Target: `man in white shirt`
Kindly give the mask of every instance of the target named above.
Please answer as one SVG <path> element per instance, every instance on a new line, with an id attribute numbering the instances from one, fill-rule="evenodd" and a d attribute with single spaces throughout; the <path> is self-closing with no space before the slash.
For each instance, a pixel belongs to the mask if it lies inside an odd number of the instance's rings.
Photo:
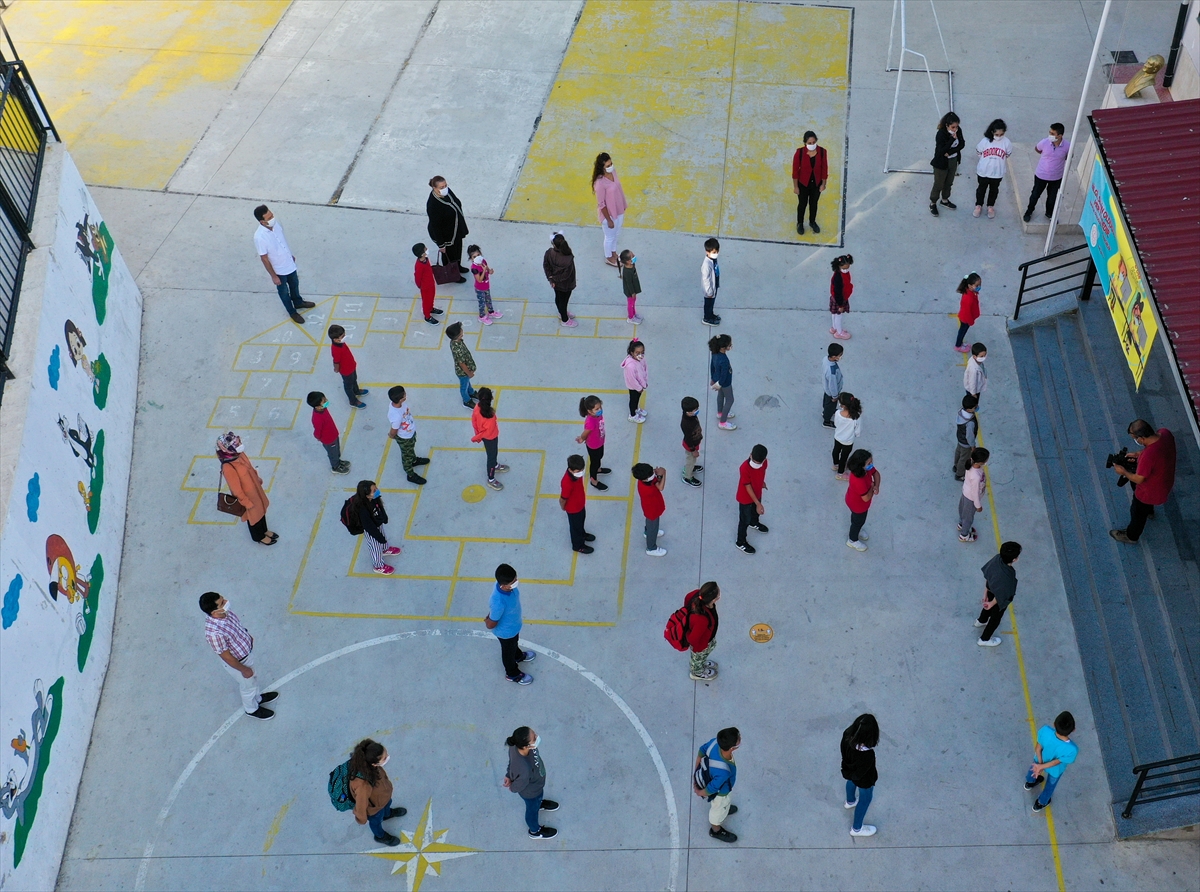
<path id="1" fill-rule="evenodd" d="M 305 319 L 297 310 L 316 307 L 314 302 L 302 300 L 299 290 L 297 266 L 283 231 L 283 227 L 266 205 L 261 205 L 254 209 L 254 215 L 259 224 L 254 236 L 255 246 L 261 260 L 278 292 L 280 298 L 291 319 L 298 324 L 303 324 Z"/>

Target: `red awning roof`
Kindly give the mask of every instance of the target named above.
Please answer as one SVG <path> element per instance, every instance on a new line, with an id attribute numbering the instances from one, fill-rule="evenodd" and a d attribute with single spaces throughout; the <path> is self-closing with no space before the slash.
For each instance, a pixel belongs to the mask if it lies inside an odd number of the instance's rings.
<path id="1" fill-rule="evenodd" d="M 1187 387 L 1194 411 L 1200 417 L 1200 99 L 1094 111 L 1091 116 L 1098 142 L 1107 164 L 1160 315 L 1174 349 L 1181 375 Z"/>

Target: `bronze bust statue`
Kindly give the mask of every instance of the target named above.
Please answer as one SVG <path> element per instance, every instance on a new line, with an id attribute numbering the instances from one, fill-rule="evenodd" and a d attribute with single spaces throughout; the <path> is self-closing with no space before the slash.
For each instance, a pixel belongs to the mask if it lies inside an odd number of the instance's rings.
<path id="1" fill-rule="evenodd" d="M 1160 55 L 1155 54 L 1149 57 L 1139 72 L 1125 86 L 1124 93 L 1127 98 L 1132 98 L 1148 86 L 1153 85 L 1157 74 L 1165 65 L 1165 59 Z"/>

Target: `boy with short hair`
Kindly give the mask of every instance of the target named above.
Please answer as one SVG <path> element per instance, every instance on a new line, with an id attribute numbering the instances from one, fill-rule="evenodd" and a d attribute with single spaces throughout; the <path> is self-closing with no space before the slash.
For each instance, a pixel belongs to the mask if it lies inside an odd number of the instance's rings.
<path id="1" fill-rule="evenodd" d="M 719 252 L 719 241 L 715 238 L 709 238 L 704 242 L 705 257 L 702 262 L 701 271 L 702 289 L 704 297 L 703 322 L 708 325 L 719 325 L 722 318 L 714 313 L 715 303 L 720 284 L 720 273 L 718 260 Z"/>
<path id="2" fill-rule="evenodd" d="M 968 360 L 964 374 L 964 388 L 967 395 L 976 397 L 976 409 L 983 393 L 987 386 L 987 376 L 984 364 L 987 354 L 987 346 L 980 342 L 976 342 L 971 345 L 971 356 Z"/>
<path id="3" fill-rule="evenodd" d="M 366 405 L 359 397 L 368 393 L 369 389 L 360 389 L 357 382 L 356 361 L 349 346 L 344 341 L 346 334 L 345 330 L 341 325 L 331 324 L 327 332 L 331 342 L 331 357 L 333 364 L 333 370 L 342 376 L 343 387 L 352 407 L 357 408 L 366 408 Z"/>
<path id="4" fill-rule="evenodd" d="M 710 801 L 709 820 L 711 837 L 727 843 L 736 842 L 738 837 L 723 827 L 723 822 L 737 811 L 737 806 L 731 805 L 729 800 L 736 781 L 737 768 L 733 756 L 741 744 L 741 734 L 735 726 L 720 730 L 716 737 L 703 745 L 699 749 L 693 772 L 693 785 L 695 794 Z M 708 771 L 704 771 L 701 766 L 706 762 Z"/>
<path id="5" fill-rule="evenodd" d="M 312 421 L 315 437 L 323 446 L 327 453 L 333 473 L 347 474 L 351 467 L 350 463 L 341 459 L 339 435 L 337 427 L 328 410 L 328 401 L 323 393 L 314 391 L 307 395 L 306 402 L 312 409 Z"/>
<path id="6" fill-rule="evenodd" d="M 986 484 L 983 468 L 991 454 L 986 448 L 978 447 L 972 449 L 969 457 L 971 465 L 965 472 L 959 507 L 958 537 L 960 542 L 968 543 L 977 541 L 977 533 L 972 524 L 975 514 L 982 511 L 982 498 Z"/>
<path id="7" fill-rule="evenodd" d="M 449 340 L 455 372 L 458 379 L 463 406 L 474 409 L 476 393 L 469 383 L 476 371 L 476 364 L 468 347 L 464 341 L 464 334 L 461 322 L 454 322 L 446 328 L 446 335 Z"/>
<path id="8" fill-rule="evenodd" d="M 406 389 L 400 385 L 395 385 L 388 390 L 390 405 L 388 416 L 390 428 L 388 436 L 397 442 L 401 452 L 403 467 L 408 481 L 421 486 L 428 480 L 415 472 L 415 467 L 427 464 L 431 461 L 426 457 L 417 457 L 415 447 L 416 439 L 415 420 L 407 404 Z"/>
<path id="9" fill-rule="evenodd" d="M 518 667 L 520 663 L 532 662 L 537 654 L 532 651 L 524 652 L 519 646 L 519 637 L 523 622 L 522 611 L 519 594 L 519 581 L 517 571 L 510 565 L 501 563 L 495 571 L 496 584 L 490 598 L 488 614 L 484 618 L 485 626 L 492 631 L 500 643 L 503 666 L 507 680 L 522 685 L 529 685 L 534 679 Z"/>
<path id="10" fill-rule="evenodd" d="M 666 533 L 659 528 L 659 521 L 665 510 L 665 503 L 662 493 L 665 486 L 666 472 L 664 468 L 651 466 L 647 463 L 637 463 L 631 469 L 632 474 L 637 481 L 637 488 L 645 520 L 646 553 L 650 556 L 661 557 L 668 552 L 657 544 L 657 537 Z"/>
<path id="11" fill-rule="evenodd" d="M 843 378 L 839 363 L 844 351 L 842 345 L 835 343 L 830 343 L 827 350 L 827 358 L 823 361 L 824 373 L 824 387 L 822 413 L 822 425 L 828 428 L 834 428 L 833 416 L 838 406 L 838 398 L 843 388 Z"/>
<path id="12" fill-rule="evenodd" d="M 978 421 L 975 409 L 978 404 L 978 398 L 967 393 L 963 398 L 960 409 L 956 417 L 956 445 L 952 467 L 956 480 L 963 481 L 965 472 L 970 463 L 970 454 L 977 444 Z"/>
<path id="13" fill-rule="evenodd" d="M 430 324 L 439 324 L 439 320 L 433 317 L 444 313 L 441 309 L 434 307 L 434 300 L 436 293 L 436 282 L 425 244 L 417 243 L 412 246 L 413 253 L 416 258 L 414 266 L 414 280 L 419 290 L 422 302 L 422 309 L 425 321 Z"/>
<path id="14" fill-rule="evenodd" d="M 1038 730 L 1034 761 L 1027 773 L 1024 786 L 1027 791 L 1033 790 L 1044 781 L 1045 787 L 1034 803 L 1032 809 L 1034 813 L 1040 813 L 1050 804 L 1053 793 L 1067 765 L 1077 760 L 1078 746 L 1069 738 L 1076 728 L 1073 716 L 1069 711 L 1063 711 L 1055 718 L 1053 727 L 1044 726 Z"/>
<path id="15" fill-rule="evenodd" d="M 703 484 L 695 475 L 697 471 L 703 471 L 703 465 L 697 464 L 700 453 L 700 445 L 703 438 L 702 428 L 697 416 L 700 405 L 696 398 L 688 396 L 681 400 L 682 417 L 681 426 L 683 437 L 682 445 L 685 451 L 685 460 L 683 470 L 683 482 L 695 488 Z"/>
<path id="16" fill-rule="evenodd" d="M 595 540 L 595 536 L 585 531 L 586 505 L 586 492 L 583 482 L 585 460 L 582 455 L 574 454 L 568 457 L 566 471 L 561 481 L 559 504 L 561 509 L 567 514 L 572 549 L 579 554 L 591 554 L 595 549 L 587 543 Z"/>
<path id="17" fill-rule="evenodd" d="M 1018 542 L 1005 542 L 1001 546 L 998 554 L 989 560 L 980 570 L 985 578 L 985 591 L 982 601 L 982 609 L 974 624 L 976 628 L 984 628 L 976 644 L 985 647 L 998 646 L 1002 640 L 996 631 L 1007 608 L 1014 600 L 1018 581 L 1014 567 L 1023 549 Z"/>
<path id="18" fill-rule="evenodd" d="M 739 479 L 736 496 L 739 507 L 739 522 L 735 546 L 746 554 L 754 554 L 757 550 L 747 542 L 747 529 L 752 528 L 763 533 L 768 533 L 768 527 L 761 523 L 760 515 L 766 512 L 761 500 L 762 494 L 766 489 L 765 478 L 767 466 L 767 448 L 761 444 L 756 444 L 753 448 L 748 460 L 743 462 L 739 470 Z"/>

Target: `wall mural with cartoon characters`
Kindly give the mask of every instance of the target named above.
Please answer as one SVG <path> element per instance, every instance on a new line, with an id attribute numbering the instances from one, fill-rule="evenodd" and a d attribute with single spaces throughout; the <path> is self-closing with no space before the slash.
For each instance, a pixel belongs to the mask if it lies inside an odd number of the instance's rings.
<path id="1" fill-rule="evenodd" d="M 42 181 L 38 215 L 57 211 L 53 244 L 36 250 L 48 252 L 35 366 L 14 480 L 0 539 L 0 795 L 0 888 L 54 888 L 110 651 L 116 582 L 119 575 L 136 401 L 142 297 L 71 158 L 64 151 L 61 182 Z"/>

